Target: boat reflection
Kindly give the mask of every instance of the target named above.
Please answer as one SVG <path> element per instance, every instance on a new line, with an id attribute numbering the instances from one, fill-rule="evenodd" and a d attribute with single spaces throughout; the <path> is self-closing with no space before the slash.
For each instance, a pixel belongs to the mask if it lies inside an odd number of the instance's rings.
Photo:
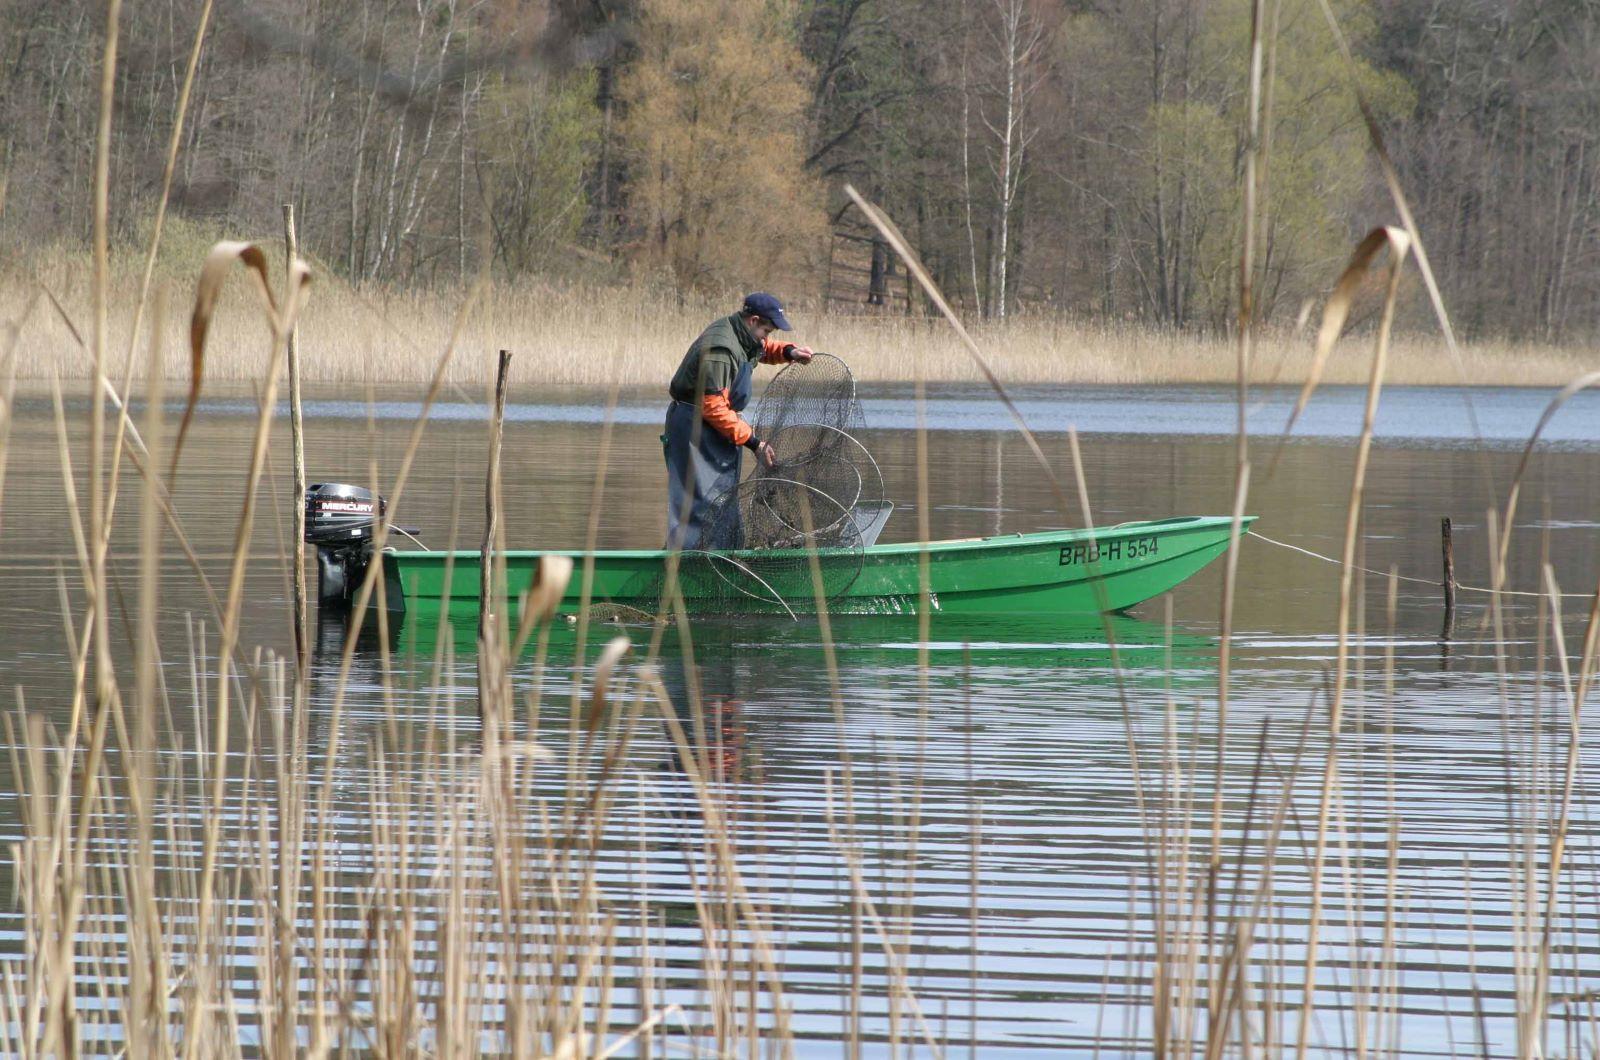
<path id="1" fill-rule="evenodd" d="M 849 615 L 832 617 L 826 628 L 809 615 L 797 621 L 771 616 L 692 616 L 688 636 L 697 657 L 704 651 L 770 650 L 786 654 L 798 653 L 817 663 L 829 645 L 840 657 L 896 659 L 924 652 L 945 662 L 958 654 L 997 663 L 1008 656 L 1040 666 L 1111 666 L 1124 653 L 1135 653 L 1144 664 L 1153 661 L 1149 653 L 1169 650 L 1184 658 L 1212 650 L 1213 638 L 1120 612 L 1104 615 L 1032 615 L 972 616 L 933 614 L 925 627 L 917 615 Z M 389 647 L 401 656 L 423 657 L 433 655 L 446 637 L 459 658 L 476 652 L 477 612 L 474 608 L 390 616 Z M 593 619 L 584 631 L 587 657 L 614 635 L 627 635 L 637 646 L 651 641 L 656 628 L 650 617 L 633 611 L 625 621 L 612 616 Z M 581 630 L 572 616 L 560 616 L 544 634 L 551 660 L 572 654 Z M 669 645 L 682 645 L 676 622 L 663 624 L 661 656 L 670 655 Z M 540 640 L 536 635 L 523 647 L 522 660 L 533 654 Z M 374 638 L 363 631 L 363 644 L 376 644 Z"/>
<path id="2" fill-rule="evenodd" d="M 760 617 L 696 617 L 683 628 L 671 623 L 597 621 L 584 628 L 562 617 L 529 639 L 513 668 L 515 681 L 567 699 L 573 674 L 589 671 L 607 642 L 620 635 L 634 642 L 634 661 L 644 661 L 648 644 L 657 643 L 653 663 L 689 743 L 702 756 L 707 779 L 747 778 L 760 756 L 751 729 L 782 729 L 785 705 L 825 703 L 834 693 L 834 679 L 843 690 L 866 683 L 911 688 L 925 684 L 947 708 L 969 684 L 1028 686 L 1043 676 L 1068 674 L 1079 703 L 1115 696 L 1127 684 L 1147 691 L 1215 680 L 1215 643 L 1212 637 L 1123 614 L 1075 617 L 935 615 L 925 625 L 915 616 L 841 616 L 827 624 Z M 452 655 L 456 667 L 472 666 L 477 646 L 477 614 L 472 610 L 434 615 L 389 616 L 387 646 L 392 657 L 390 672 L 427 683 L 435 661 Z M 382 654 L 376 616 L 371 616 L 356 641 L 351 676 L 355 681 L 379 680 Z M 349 629 L 334 616 L 319 623 L 317 674 L 333 680 Z M 852 697 L 846 693 L 841 702 L 848 711 Z M 457 672 L 454 684 L 471 683 Z M 1106 696 L 1084 696 L 1098 687 Z"/>

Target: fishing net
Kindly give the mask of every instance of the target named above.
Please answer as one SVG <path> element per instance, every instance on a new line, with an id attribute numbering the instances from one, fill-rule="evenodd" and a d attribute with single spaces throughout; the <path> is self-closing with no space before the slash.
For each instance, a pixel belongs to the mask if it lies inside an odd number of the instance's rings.
<path id="1" fill-rule="evenodd" d="M 787 439 L 788 460 L 803 460 L 815 452 L 835 450 L 865 427 L 864 413 L 857 397 L 854 377 L 845 362 L 833 355 L 817 353 L 809 364 L 788 366 L 778 373 L 767 387 L 751 422 L 757 436 L 777 447 L 779 437 Z"/>
<path id="2" fill-rule="evenodd" d="M 756 435 L 772 447 L 776 462 L 769 468 L 761 458 L 745 480 L 713 501 L 703 519 L 699 548 L 682 553 L 677 577 L 685 600 L 694 610 L 727 612 L 814 610 L 819 586 L 825 602 L 847 593 L 862 570 L 865 546 L 873 541 L 887 514 L 882 476 L 868 449 L 854 436 L 866 426 L 853 375 L 842 359 L 818 353 L 809 364 L 787 366 L 769 384 L 751 421 Z"/>
<path id="3" fill-rule="evenodd" d="M 850 509 L 816 487 L 770 473 L 750 478 L 723 495 L 710 511 L 703 526 L 703 548 L 685 552 L 680 559 L 679 581 L 686 600 L 734 613 L 743 610 L 814 610 L 819 587 L 824 601 L 843 595 L 854 583 L 863 566 L 863 543 L 859 526 Z"/>
<path id="4" fill-rule="evenodd" d="M 846 512 L 856 515 L 880 507 L 884 500 L 882 479 L 877 464 L 863 445 L 850 433 L 825 424 L 795 423 L 776 431 L 769 438 L 777 460 L 773 468 L 758 467 L 751 478 L 783 482 L 790 491 L 801 486 L 814 493 L 823 495 Z M 829 543 L 830 524 L 820 520 L 813 531 L 818 537 L 813 542 L 821 546 Z M 747 547 L 764 547 L 759 538 L 747 539 Z"/>
<path id="5" fill-rule="evenodd" d="M 864 417 L 857 396 L 854 376 L 847 364 L 839 357 L 825 353 L 815 353 L 809 363 L 789 365 L 775 375 L 766 388 L 750 423 L 764 437 L 791 423 L 825 423 L 844 430 L 864 428 Z"/>
<path id="6" fill-rule="evenodd" d="M 770 382 L 751 421 L 755 435 L 770 446 L 776 459 L 771 467 L 759 458 L 746 481 L 716 501 L 705 523 L 701 546 L 713 550 L 818 548 L 861 548 L 865 513 L 874 513 L 884 504 L 882 477 L 876 462 L 855 435 L 864 429 L 865 421 L 852 373 L 842 360 L 829 354 L 816 354 L 809 364 L 788 366 Z"/>

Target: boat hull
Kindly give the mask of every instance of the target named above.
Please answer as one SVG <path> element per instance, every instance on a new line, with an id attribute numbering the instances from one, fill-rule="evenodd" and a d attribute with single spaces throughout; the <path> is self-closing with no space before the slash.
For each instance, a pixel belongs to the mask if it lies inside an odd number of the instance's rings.
<path id="1" fill-rule="evenodd" d="M 816 593 L 795 590 L 793 580 L 798 570 L 805 590 L 820 581 L 827 610 L 835 614 L 914 614 L 925 592 L 932 611 L 955 615 L 1063 615 L 1119 611 L 1171 590 L 1226 551 L 1235 531 L 1232 517 L 1200 516 L 1123 524 L 1096 530 L 1067 530 L 925 543 L 879 545 L 857 552 L 792 552 L 689 554 L 679 559 L 659 550 L 576 552 L 509 551 L 504 554 L 507 599 L 519 601 L 531 586 L 541 555 L 564 555 L 574 560 L 575 571 L 559 609 L 573 614 L 586 604 L 652 614 L 659 610 L 669 576 L 679 583 L 686 608 L 692 613 L 816 612 Z M 388 604 L 392 610 L 419 611 L 457 610 L 478 600 L 481 554 L 475 551 L 438 552 L 398 551 L 383 553 Z M 772 572 L 785 559 L 791 560 L 788 585 L 774 590 Z M 1239 530 L 1247 529 L 1255 517 L 1244 517 Z"/>

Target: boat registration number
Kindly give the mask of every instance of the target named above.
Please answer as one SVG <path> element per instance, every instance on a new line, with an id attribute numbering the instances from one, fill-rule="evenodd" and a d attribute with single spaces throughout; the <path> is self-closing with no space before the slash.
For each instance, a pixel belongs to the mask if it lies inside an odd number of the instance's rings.
<path id="1" fill-rule="evenodd" d="M 1059 565 L 1064 566 L 1084 565 L 1105 560 L 1138 559 L 1158 554 L 1159 537 L 1153 535 L 1148 537 L 1113 540 L 1091 544 L 1087 542 L 1064 546 L 1059 549 Z"/>

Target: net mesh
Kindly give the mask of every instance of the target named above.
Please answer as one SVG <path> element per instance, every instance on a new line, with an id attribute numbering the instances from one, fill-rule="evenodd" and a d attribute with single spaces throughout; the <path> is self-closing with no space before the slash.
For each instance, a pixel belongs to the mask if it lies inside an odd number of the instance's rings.
<path id="1" fill-rule="evenodd" d="M 827 427 L 836 432 L 860 432 L 865 426 L 864 414 L 857 397 L 855 380 L 847 364 L 835 355 L 817 353 L 808 364 L 787 366 L 774 377 L 764 392 L 752 421 L 757 436 L 770 442 L 778 435 L 792 427 Z M 815 445 L 825 448 L 836 444 L 837 434 L 812 436 L 801 430 L 793 444 L 798 456 L 802 439 L 811 439 Z"/>
<path id="2" fill-rule="evenodd" d="M 863 566 L 863 547 L 859 528 L 851 510 L 813 486 L 771 473 L 749 478 L 722 496 L 708 516 L 705 530 L 711 542 L 736 542 L 730 547 L 712 546 L 682 554 L 679 577 L 685 598 L 733 611 L 759 604 L 771 609 L 812 610 L 819 587 L 825 601 L 841 596 L 853 585 Z"/>

